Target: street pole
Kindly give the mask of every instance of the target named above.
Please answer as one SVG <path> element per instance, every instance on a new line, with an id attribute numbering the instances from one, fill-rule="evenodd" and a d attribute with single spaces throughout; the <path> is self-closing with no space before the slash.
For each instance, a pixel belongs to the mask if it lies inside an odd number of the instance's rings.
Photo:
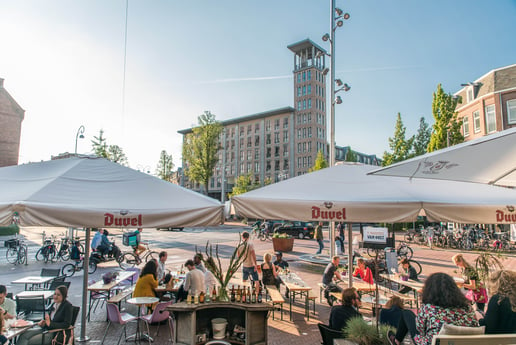
<path id="1" fill-rule="evenodd" d="M 222 133 L 223 147 L 222 168 L 222 176 L 221 199 L 221 203 L 223 204 L 225 203 L 226 185 L 225 178 L 226 180 L 226 175 L 225 171 L 226 165 L 226 132 L 224 128 Z"/>
<path id="2" fill-rule="evenodd" d="M 330 106 L 330 142 L 329 153 L 330 167 L 335 166 L 335 27 L 335 0 L 331 0 L 330 16 L 331 20 L 330 35 Z M 331 221 L 330 224 L 329 234 L 330 240 L 330 262 L 335 253 L 335 222 Z"/>

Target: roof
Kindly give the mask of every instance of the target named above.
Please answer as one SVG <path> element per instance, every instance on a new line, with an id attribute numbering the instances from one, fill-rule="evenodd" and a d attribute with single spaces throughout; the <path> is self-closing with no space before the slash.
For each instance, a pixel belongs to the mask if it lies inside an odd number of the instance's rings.
<path id="1" fill-rule="evenodd" d="M 292 44 L 286 47 L 289 49 L 293 52 L 296 53 L 302 50 L 313 46 L 324 53 L 326 53 L 326 50 L 321 47 L 308 38 L 305 39 L 300 41 Z"/>
<path id="2" fill-rule="evenodd" d="M 263 112 L 244 116 L 222 121 L 221 122 L 222 125 L 225 126 L 242 122 L 250 121 L 258 119 L 277 115 L 285 113 L 292 113 L 296 110 L 292 107 L 288 106 L 289 107 L 285 107 L 276 109 Z M 184 135 L 192 132 L 192 127 L 187 129 L 180 130 L 177 132 Z"/>
<path id="3" fill-rule="evenodd" d="M 14 114 L 14 113 L 20 116 L 23 121 L 25 111 L 14 99 L 7 91 L 3 85 L 4 78 L 0 78 L 0 113 Z"/>

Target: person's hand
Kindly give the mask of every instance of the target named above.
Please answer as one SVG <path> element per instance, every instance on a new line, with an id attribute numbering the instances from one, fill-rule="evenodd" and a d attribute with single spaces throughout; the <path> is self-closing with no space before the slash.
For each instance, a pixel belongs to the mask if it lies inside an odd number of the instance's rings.
<path id="1" fill-rule="evenodd" d="M 45 316 L 45 320 L 44 321 L 46 325 L 46 326 L 50 326 L 50 317 L 47 313 Z"/>
<path id="2" fill-rule="evenodd" d="M 46 323 L 46 321 L 44 320 L 42 320 L 38 322 L 38 326 L 43 327 Z"/>

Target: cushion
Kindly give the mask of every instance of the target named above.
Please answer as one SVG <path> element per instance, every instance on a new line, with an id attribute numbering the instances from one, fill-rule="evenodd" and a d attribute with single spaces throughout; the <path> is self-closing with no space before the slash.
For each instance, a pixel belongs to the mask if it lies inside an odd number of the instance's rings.
<path id="1" fill-rule="evenodd" d="M 439 333 L 441 335 L 477 335 L 484 334 L 485 332 L 485 326 L 477 327 L 472 327 L 458 326 L 451 324 L 444 324 Z"/>

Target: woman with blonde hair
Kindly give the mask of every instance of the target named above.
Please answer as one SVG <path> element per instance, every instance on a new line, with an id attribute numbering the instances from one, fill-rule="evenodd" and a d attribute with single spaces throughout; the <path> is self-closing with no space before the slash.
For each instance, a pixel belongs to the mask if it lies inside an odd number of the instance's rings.
<path id="1" fill-rule="evenodd" d="M 479 321 L 480 325 L 486 325 L 485 334 L 506 333 L 516 333 L 516 272 L 507 270 L 499 270 L 490 275 L 488 282 L 489 291 L 492 295 L 488 304 L 487 311 L 484 318 Z"/>
<path id="2" fill-rule="evenodd" d="M 404 304 L 401 298 L 397 296 L 392 296 L 387 302 L 384 309 L 380 310 L 379 319 L 380 323 L 385 324 L 391 325 L 392 327 L 397 328 L 399 324 L 399 321 L 402 315 L 402 311 L 404 308 Z"/>
<path id="3" fill-rule="evenodd" d="M 262 281 L 263 285 L 275 285 L 279 289 L 279 285 L 278 274 L 275 267 L 272 263 L 271 260 L 272 260 L 272 256 L 269 252 L 264 255 L 264 263 L 261 264 L 262 277 Z"/>
<path id="4" fill-rule="evenodd" d="M 463 288 L 467 290 L 478 290 L 482 287 L 479 278 L 478 274 L 474 267 L 467 262 L 464 258 L 462 254 L 457 254 L 452 257 L 452 260 L 457 267 L 459 268 L 464 280 Z M 483 312 L 485 306 L 486 300 L 478 300 L 476 301 L 471 301 L 476 303 L 477 310 Z"/>

